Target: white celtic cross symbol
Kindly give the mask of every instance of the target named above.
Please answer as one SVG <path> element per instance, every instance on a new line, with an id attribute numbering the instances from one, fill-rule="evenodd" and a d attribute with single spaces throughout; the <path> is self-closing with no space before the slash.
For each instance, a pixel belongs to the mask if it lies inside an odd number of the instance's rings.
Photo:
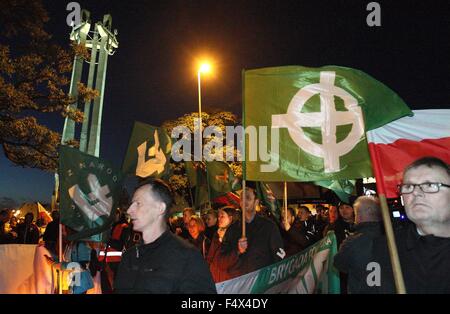
<path id="1" fill-rule="evenodd" d="M 328 173 L 340 171 L 340 157 L 350 152 L 360 140 L 364 132 L 364 125 L 362 113 L 357 101 L 352 95 L 345 90 L 334 85 L 335 77 L 335 72 L 329 71 L 322 71 L 320 74 L 320 83 L 312 84 L 305 86 L 296 93 L 290 102 L 286 114 L 272 115 L 272 128 L 288 128 L 289 135 L 296 144 L 308 153 L 324 159 L 324 171 Z M 302 113 L 301 110 L 308 99 L 316 94 L 320 94 L 320 112 L 316 112 Z M 314 143 L 304 132 L 302 127 L 320 127 L 322 135 L 322 144 Z M 336 139 L 336 132 L 337 126 L 352 124 L 351 130 L 345 139 L 339 142 Z M 343 100 L 345 107 L 348 111 L 336 111 L 334 100 L 335 95 Z"/>

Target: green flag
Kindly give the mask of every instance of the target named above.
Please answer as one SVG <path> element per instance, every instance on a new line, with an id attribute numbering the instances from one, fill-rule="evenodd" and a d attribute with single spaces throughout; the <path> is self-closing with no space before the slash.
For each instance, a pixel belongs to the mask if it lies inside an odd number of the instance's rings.
<path id="1" fill-rule="evenodd" d="M 192 161 L 185 161 L 184 163 L 186 174 L 187 175 L 190 187 L 193 188 L 197 185 L 197 171 L 195 163 Z"/>
<path id="2" fill-rule="evenodd" d="M 168 175 L 170 167 L 170 156 L 172 144 L 171 139 L 164 129 L 139 122 L 135 122 L 125 158 L 123 164 L 122 170 L 124 174 L 131 174 L 142 178 L 151 177 L 161 178 Z"/>
<path id="3" fill-rule="evenodd" d="M 206 170 L 208 181 L 210 196 L 210 200 L 215 198 L 226 194 L 232 191 L 232 184 L 234 180 L 234 176 L 230 167 L 227 162 L 219 161 L 212 161 L 210 162 L 206 161 Z"/>
<path id="4" fill-rule="evenodd" d="M 245 175 L 247 180 L 264 181 L 313 181 L 370 177 L 372 173 L 365 132 L 412 113 L 399 96 L 383 84 L 361 71 L 349 68 L 334 66 L 327 66 L 319 68 L 310 68 L 298 66 L 287 66 L 244 71 L 244 127 L 256 127 L 258 139 L 248 137 L 245 141 L 245 154 L 246 160 Z M 267 143 L 267 156 L 261 158 L 261 143 Z M 263 132 L 264 127 L 268 128 Z"/>
<path id="5" fill-rule="evenodd" d="M 280 206 L 273 192 L 268 184 L 263 182 L 258 181 L 257 183 L 256 181 L 256 192 L 259 199 L 262 205 L 268 208 L 274 217 L 278 220 L 280 220 Z"/>
<path id="6" fill-rule="evenodd" d="M 355 180 L 347 180 L 343 179 L 339 180 L 329 180 L 317 181 L 313 183 L 331 190 L 338 196 L 340 200 L 346 203 L 349 203 L 349 199 L 354 190 L 355 184 Z"/>
<path id="7" fill-rule="evenodd" d="M 206 172 L 199 164 L 196 168 L 196 183 L 197 183 L 195 187 L 195 201 L 194 199 L 196 209 L 200 209 L 202 205 L 203 205 L 209 202 L 209 196 L 207 178 Z"/>
<path id="8" fill-rule="evenodd" d="M 122 189 L 121 178 L 120 172 L 107 161 L 81 152 L 77 149 L 65 146 L 61 146 L 60 151 L 59 169 L 60 187 L 60 201 L 61 223 L 78 232 L 68 236 L 68 240 L 73 240 L 88 239 L 94 241 L 105 241 L 113 219 L 111 214 L 117 206 Z"/>
<path id="9" fill-rule="evenodd" d="M 186 161 L 184 162 L 186 174 L 188 178 L 189 184 L 191 189 L 195 189 L 194 198 L 194 206 L 197 210 L 204 204 L 209 203 L 209 197 L 207 179 L 205 169 L 203 169 L 203 165 L 199 162 Z"/>

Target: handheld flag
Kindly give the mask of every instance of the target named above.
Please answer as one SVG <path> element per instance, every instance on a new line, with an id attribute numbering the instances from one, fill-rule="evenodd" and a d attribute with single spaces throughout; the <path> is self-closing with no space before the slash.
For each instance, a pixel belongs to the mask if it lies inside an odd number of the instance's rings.
<path id="1" fill-rule="evenodd" d="M 405 167 L 419 158 L 427 156 L 431 156 L 438 157 L 450 165 L 450 110 L 444 110 L 414 110 L 414 117 L 405 117 L 378 128 L 367 133 L 370 153 L 377 182 L 378 194 L 385 194 L 387 198 L 394 198 L 398 197 L 396 186 L 401 183 L 403 171 Z"/>
<path id="2" fill-rule="evenodd" d="M 210 162 L 206 161 L 206 171 L 207 175 L 210 194 L 210 200 L 226 194 L 232 191 L 232 184 L 234 180 L 234 176 L 230 167 L 227 162 L 219 161 L 212 161 Z"/>
<path id="3" fill-rule="evenodd" d="M 142 178 L 153 177 L 160 178 L 168 174 L 169 170 L 171 148 L 172 144 L 171 139 L 167 133 L 163 129 L 139 122 L 135 122 L 125 158 L 123 164 L 122 170 L 124 174 L 131 174 Z"/>
<path id="4" fill-rule="evenodd" d="M 386 86 L 363 72 L 355 69 L 335 66 L 327 66 L 319 68 L 310 68 L 299 66 L 285 66 L 244 71 L 244 123 L 246 128 L 255 127 L 258 140 L 250 137 L 245 142 L 246 170 L 244 174 L 247 180 L 266 181 L 314 181 L 370 177 L 372 173 L 365 132 L 412 113 L 399 96 Z M 257 148 L 257 144 L 267 143 L 267 149 Z M 261 155 L 261 149 L 267 153 Z M 269 128 L 263 132 L 264 127 Z"/>
<path id="5" fill-rule="evenodd" d="M 68 236 L 68 240 L 74 240 L 87 239 L 100 242 L 106 240 L 106 232 L 112 224 L 113 217 L 112 216 L 113 210 L 116 206 L 121 192 L 121 173 L 116 169 L 107 161 L 81 152 L 77 149 L 65 146 L 61 146 L 60 151 L 59 174 L 61 187 L 60 192 L 60 203 L 61 223 L 78 232 Z"/>

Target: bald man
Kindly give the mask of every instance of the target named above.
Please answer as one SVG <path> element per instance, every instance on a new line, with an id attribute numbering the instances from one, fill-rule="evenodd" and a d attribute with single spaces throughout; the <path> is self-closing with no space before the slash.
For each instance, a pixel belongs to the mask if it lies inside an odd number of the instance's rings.
<path id="1" fill-rule="evenodd" d="M 372 262 L 372 247 L 374 239 L 382 235 L 382 229 L 380 204 L 378 198 L 369 196 L 361 196 L 354 202 L 355 218 L 355 233 L 347 238 L 342 244 L 334 259 L 334 265 L 340 272 L 348 274 L 348 285 L 347 287 L 348 293 L 356 294 L 361 293 L 376 293 L 377 291 L 368 286 L 366 282 L 367 272 L 366 268 L 368 263 Z"/>

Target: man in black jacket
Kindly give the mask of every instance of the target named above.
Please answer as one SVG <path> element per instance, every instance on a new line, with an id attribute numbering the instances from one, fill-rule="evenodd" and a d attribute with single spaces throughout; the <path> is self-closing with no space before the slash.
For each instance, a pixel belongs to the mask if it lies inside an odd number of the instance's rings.
<path id="1" fill-rule="evenodd" d="M 230 238 L 239 238 L 237 241 L 236 252 L 239 257 L 235 266 L 228 268 L 233 277 L 236 277 L 254 271 L 277 262 L 284 258 L 286 254 L 284 250 L 283 242 L 277 225 L 271 220 L 256 214 L 256 207 L 259 202 L 256 193 L 256 187 L 254 182 L 248 182 L 248 186 L 241 196 L 241 209 L 244 205 L 243 199 L 245 198 L 245 210 L 246 232 L 246 237 L 240 237 L 241 233 L 240 224 L 233 224 L 230 228 Z"/>
<path id="2" fill-rule="evenodd" d="M 366 278 L 368 274 L 366 270 L 368 264 L 373 261 L 372 254 L 373 240 L 382 235 L 383 229 L 381 221 L 381 214 L 380 203 L 377 197 L 363 196 L 359 196 L 354 204 L 355 216 L 355 233 L 349 236 L 342 244 L 338 252 L 334 258 L 334 265 L 339 271 L 348 275 L 348 293 L 356 294 L 363 293 L 371 293 L 376 292 L 367 285 Z"/>
<path id="3" fill-rule="evenodd" d="M 133 196 L 132 203 L 128 210 L 134 230 L 142 232 L 144 244 L 130 248 L 123 255 L 116 278 L 114 288 L 116 293 L 186 293 L 195 294 L 216 293 L 216 289 L 207 264 L 197 249 L 169 231 L 166 223 L 173 200 L 169 187 L 162 180 L 146 180 L 140 184 Z"/>
<path id="4" fill-rule="evenodd" d="M 430 157 L 424 157 L 414 162 L 405 169 L 403 175 L 403 181 L 399 188 L 399 192 L 402 196 L 407 216 L 414 223 L 406 228 L 401 229 L 396 232 L 396 240 L 399 257 L 407 293 L 437 293 L 450 294 L 450 274 L 449 270 L 450 260 L 450 166 L 438 158 Z M 383 237 L 374 242 L 374 261 L 380 265 L 381 273 L 379 285 L 373 285 L 382 293 L 396 293 L 392 270 L 385 238 Z"/>

